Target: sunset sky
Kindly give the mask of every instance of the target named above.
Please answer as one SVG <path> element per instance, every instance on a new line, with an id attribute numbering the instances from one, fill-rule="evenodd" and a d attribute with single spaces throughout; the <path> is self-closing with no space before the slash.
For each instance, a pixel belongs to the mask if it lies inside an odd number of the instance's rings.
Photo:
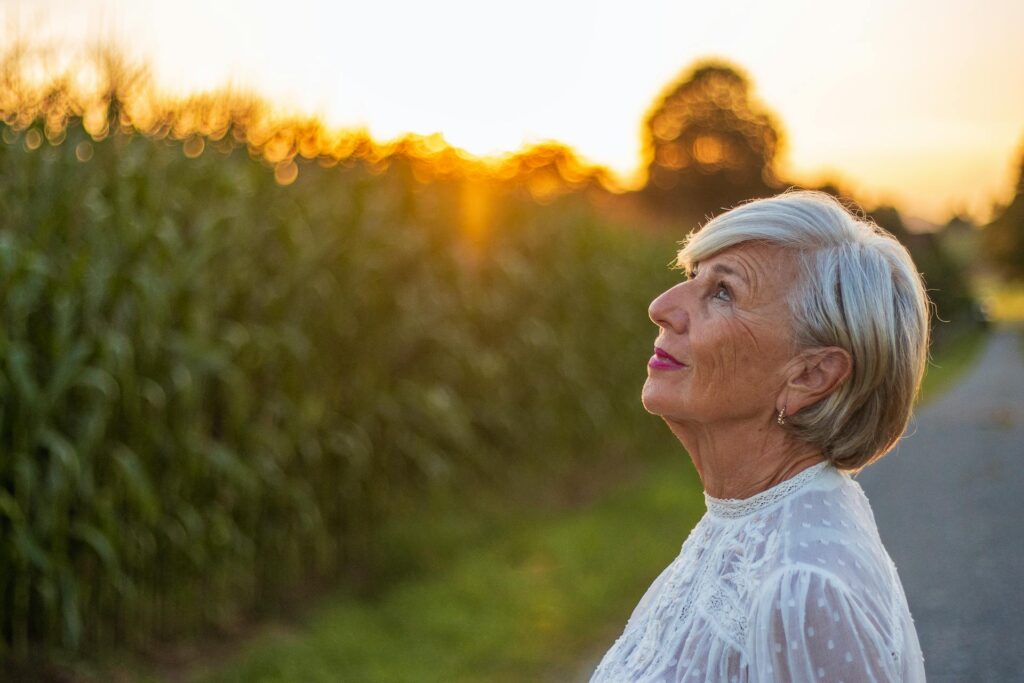
<path id="1" fill-rule="evenodd" d="M 645 112 L 664 85 L 697 59 L 714 55 L 735 62 L 753 79 L 756 95 L 781 121 L 789 143 L 780 164 L 784 176 L 810 182 L 824 176 L 843 180 L 869 201 L 888 200 L 921 217 L 943 222 L 951 210 L 965 208 L 985 218 L 993 201 L 1008 201 L 1014 180 L 1013 167 L 1024 141 L 1024 1 L 992 0 L 981 5 L 963 0 L 862 0 L 854 4 L 791 0 L 772 2 L 723 2 L 567 0 L 366 0 L 362 1 L 157 0 L 0 0 L 0 13 L 7 30 L 69 45 L 110 36 L 152 65 L 159 84 L 179 92 L 231 83 L 252 87 L 300 111 L 320 113 L 332 127 L 365 126 L 381 140 L 409 131 L 424 134 L 440 131 L 450 143 L 478 154 L 498 153 L 552 138 L 573 145 L 585 159 L 608 166 L 627 179 L 640 165 L 640 124 Z"/>

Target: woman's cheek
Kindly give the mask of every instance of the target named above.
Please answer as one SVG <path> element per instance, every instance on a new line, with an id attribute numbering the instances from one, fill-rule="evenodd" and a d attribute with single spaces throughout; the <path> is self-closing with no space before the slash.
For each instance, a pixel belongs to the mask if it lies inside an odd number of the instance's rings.
<path id="1" fill-rule="evenodd" d="M 704 377 L 703 385 L 721 391 L 728 385 L 735 376 L 735 372 L 737 368 L 737 360 L 733 346 L 726 338 L 710 348 L 702 365 Z"/>

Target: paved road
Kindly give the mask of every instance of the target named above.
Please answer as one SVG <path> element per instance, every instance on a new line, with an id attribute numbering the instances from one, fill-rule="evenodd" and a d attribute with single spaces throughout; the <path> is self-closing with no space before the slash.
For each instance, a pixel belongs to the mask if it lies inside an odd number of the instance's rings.
<path id="1" fill-rule="evenodd" d="M 1005 328 L 994 333 L 977 364 L 957 386 L 919 412 L 907 435 L 895 451 L 856 477 L 869 496 L 883 540 L 899 571 L 918 630 L 930 683 L 1024 682 L 1024 361 L 1017 333 Z"/>

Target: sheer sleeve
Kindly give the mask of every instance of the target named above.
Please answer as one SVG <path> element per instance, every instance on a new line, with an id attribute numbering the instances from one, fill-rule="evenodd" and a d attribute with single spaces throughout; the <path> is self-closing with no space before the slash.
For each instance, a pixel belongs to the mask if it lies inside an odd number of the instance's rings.
<path id="1" fill-rule="evenodd" d="M 892 644 L 894 640 L 885 606 L 877 603 L 867 591 L 854 592 L 832 575 L 808 567 L 787 569 L 765 586 L 754 608 L 750 632 L 751 680 L 761 682 L 775 681 L 849 683 L 885 683 L 901 681 L 900 666 Z"/>

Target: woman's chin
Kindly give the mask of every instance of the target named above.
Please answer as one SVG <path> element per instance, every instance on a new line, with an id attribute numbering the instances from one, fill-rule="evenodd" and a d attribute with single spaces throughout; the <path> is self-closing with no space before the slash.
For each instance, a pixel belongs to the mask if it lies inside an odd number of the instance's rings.
<path id="1" fill-rule="evenodd" d="M 649 378 L 643 388 L 641 395 L 641 402 L 646 411 L 654 415 L 661 416 L 671 411 L 673 400 L 672 402 L 671 397 L 665 395 L 665 391 L 661 388 L 654 385 Z"/>

